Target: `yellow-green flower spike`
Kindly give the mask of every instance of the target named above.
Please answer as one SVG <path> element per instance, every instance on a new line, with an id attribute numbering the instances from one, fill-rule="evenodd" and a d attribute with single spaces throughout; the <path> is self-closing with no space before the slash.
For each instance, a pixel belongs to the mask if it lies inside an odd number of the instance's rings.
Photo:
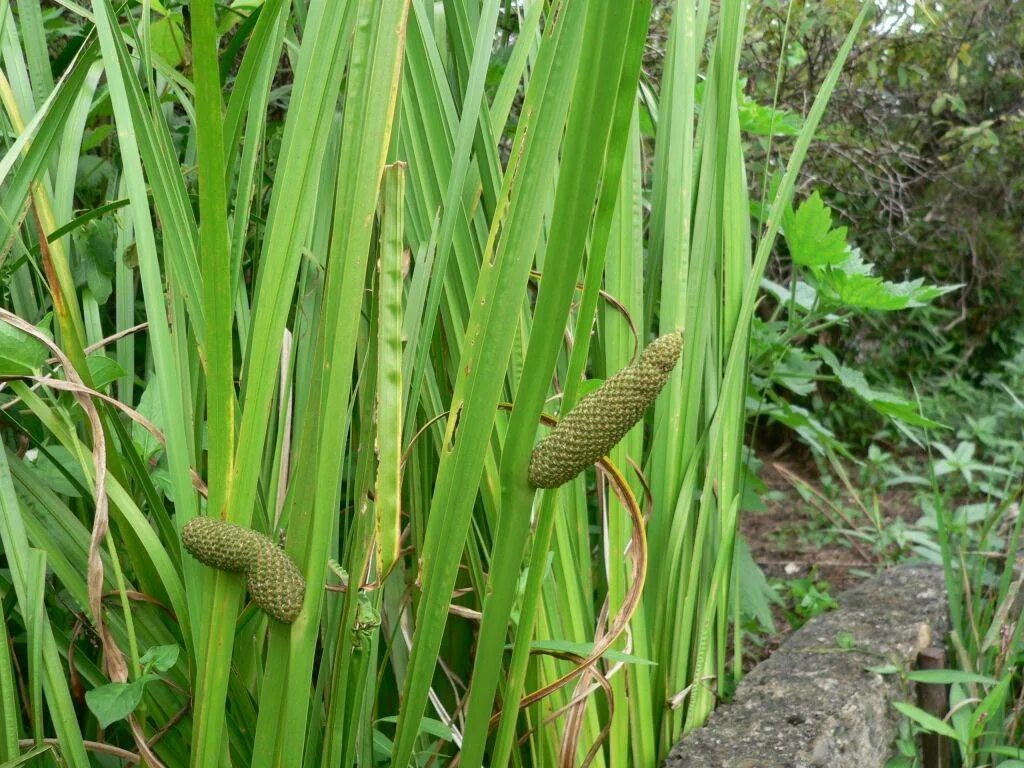
<path id="1" fill-rule="evenodd" d="M 254 602 L 271 617 L 284 623 L 292 623 L 302 609 L 306 586 L 305 580 L 295 563 L 287 553 L 268 539 L 260 541 L 255 551 L 255 555 L 247 571 L 248 580 L 247 585 Z"/>
<path id="2" fill-rule="evenodd" d="M 255 603 L 271 617 L 285 623 L 293 622 L 302 608 L 305 591 L 305 581 L 293 560 L 270 538 L 253 530 L 215 518 L 196 517 L 186 523 L 182 530 L 182 541 L 186 550 L 202 563 L 221 570 L 246 573 L 249 591 Z"/>
<path id="3" fill-rule="evenodd" d="M 260 534 L 247 528 L 215 518 L 199 516 L 189 520 L 182 528 L 182 542 L 186 550 L 202 563 L 225 571 L 240 572 L 245 571 L 254 555 Z"/>
<path id="4" fill-rule="evenodd" d="M 564 484 L 604 457 L 642 417 L 646 409 L 653 404 L 678 360 L 682 345 L 682 336 L 678 333 L 669 333 L 652 342 L 634 363 L 608 379 L 603 385 L 579 401 L 534 449 L 529 468 L 529 480 L 535 488 L 552 488 Z"/>

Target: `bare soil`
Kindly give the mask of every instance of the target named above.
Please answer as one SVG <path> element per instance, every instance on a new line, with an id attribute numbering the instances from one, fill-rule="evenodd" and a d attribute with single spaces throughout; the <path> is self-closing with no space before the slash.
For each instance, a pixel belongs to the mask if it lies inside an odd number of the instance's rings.
<path id="1" fill-rule="evenodd" d="M 818 582 L 825 582 L 830 595 L 835 596 L 878 572 L 891 562 L 891 553 L 877 551 L 870 542 L 843 533 L 852 528 L 871 529 L 869 519 L 858 508 L 858 502 L 868 507 L 873 503 L 870 498 L 854 499 L 847 493 L 832 499 L 823 486 L 812 459 L 798 450 L 783 456 L 762 456 L 763 465 L 760 477 L 767 487 L 763 497 L 765 509 L 759 512 L 747 512 L 741 515 L 740 531 L 751 549 L 754 559 L 770 579 L 796 580 L 811 576 Z M 887 523 L 900 517 L 908 521 L 915 519 L 919 513 L 914 503 L 912 491 L 891 489 L 878 498 L 880 515 Z M 755 657 L 765 657 L 792 631 L 785 612 L 792 606 L 777 606 L 774 610 L 777 636 L 764 639 L 765 645 Z M 821 496 L 806 500 L 796 488 L 802 483 Z M 856 477 L 856 468 L 849 467 L 851 477 Z"/>

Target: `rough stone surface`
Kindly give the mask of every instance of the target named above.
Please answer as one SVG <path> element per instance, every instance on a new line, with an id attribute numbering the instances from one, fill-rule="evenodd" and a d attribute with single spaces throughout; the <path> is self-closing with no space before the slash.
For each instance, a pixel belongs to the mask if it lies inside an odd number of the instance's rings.
<path id="1" fill-rule="evenodd" d="M 889 704 L 904 697 L 896 675 L 883 676 L 864 669 L 890 662 L 899 666 L 912 666 L 919 651 L 935 642 L 940 644 L 948 626 L 941 568 L 928 566 L 901 566 L 882 573 L 839 596 L 839 609 L 813 619 L 787 639 L 773 655 L 758 666 L 738 685 L 733 702 L 716 709 L 706 726 L 691 733 L 678 744 L 667 759 L 665 768 L 882 768 L 890 755 L 899 718 Z M 852 635 L 855 651 L 840 651 L 835 638 L 841 633 Z"/>

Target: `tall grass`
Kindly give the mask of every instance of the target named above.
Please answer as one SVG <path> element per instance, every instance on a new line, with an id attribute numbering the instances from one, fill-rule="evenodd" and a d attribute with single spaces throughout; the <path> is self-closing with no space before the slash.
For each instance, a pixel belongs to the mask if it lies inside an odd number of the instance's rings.
<path id="1" fill-rule="evenodd" d="M 762 231 L 752 233 L 736 89 L 744 4 L 677 1 L 660 95 L 639 86 L 651 3 L 383 0 L 272 0 L 236 9 L 196 0 L 186 18 L 157 4 L 2 2 L 0 6 L 0 99 L 6 119 L 0 175 L 4 323 L 0 327 L 4 451 L 0 452 L 0 617 L 0 755 L 87 766 L 107 758 L 171 766 L 419 765 L 458 758 L 460 765 L 655 765 L 682 732 L 703 722 L 742 654 L 734 541 L 742 494 L 747 342 L 760 281 L 803 158 L 869 4 L 863 7 L 792 148 Z M 656 407 L 599 466 L 559 489 L 536 493 L 525 474 L 536 438 L 599 380 L 625 366 L 652 337 L 677 329 L 686 333 L 683 358 Z M 242 577 L 202 566 L 179 547 L 181 526 L 200 513 L 279 535 L 307 581 L 303 610 L 292 625 L 272 621 L 246 600 Z M 88 689 L 123 697 L 113 724 L 101 729 Z"/>

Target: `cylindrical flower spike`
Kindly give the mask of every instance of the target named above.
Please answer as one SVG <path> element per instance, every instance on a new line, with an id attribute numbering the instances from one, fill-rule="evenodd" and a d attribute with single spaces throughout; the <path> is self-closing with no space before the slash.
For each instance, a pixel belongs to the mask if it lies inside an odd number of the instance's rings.
<path id="1" fill-rule="evenodd" d="M 535 488 L 553 488 L 568 482 L 606 455 L 642 417 L 646 409 L 654 403 L 679 357 L 682 345 L 682 336 L 678 333 L 669 333 L 652 342 L 634 363 L 608 379 L 603 385 L 579 401 L 534 449 L 529 469 L 529 480 Z"/>
<path id="2" fill-rule="evenodd" d="M 196 517 L 186 523 L 182 530 L 182 541 L 185 548 L 200 562 L 221 570 L 246 573 L 248 588 L 255 603 L 271 617 L 285 623 L 293 622 L 302 608 L 305 591 L 305 580 L 292 558 L 270 538 L 253 530 L 215 518 Z"/>
<path id="3" fill-rule="evenodd" d="M 256 549 L 255 556 L 247 572 L 248 579 L 247 583 L 248 589 L 255 603 L 271 617 L 285 623 L 292 623 L 301 611 L 304 599 L 306 583 L 295 563 L 287 553 L 268 539 L 260 542 Z"/>
<path id="4" fill-rule="evenodd" d="M 215 518 L 200 516 L 187 521 L 182 530 L 182 542 L 186 550 L 202 563 L 221 570 L 236 572 L 245 571 L 255 554 L 255 550 L 260 534 L 250 529 Z"/>

